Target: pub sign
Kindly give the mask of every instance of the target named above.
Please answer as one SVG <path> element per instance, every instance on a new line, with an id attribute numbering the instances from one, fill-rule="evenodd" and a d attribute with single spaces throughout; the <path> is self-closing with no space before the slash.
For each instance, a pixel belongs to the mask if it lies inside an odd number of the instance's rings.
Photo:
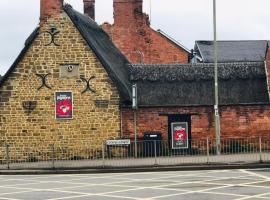
<path id="1" fill-rule="evenodd" d="M 189 148 L 188 145 L 188 122 L 174 122 L 172 123 L 171 124 L 171 131 L 172 145 L 172 149 L 185 149 Z"/>
<path id="2" fill-rule="evenodd" d="M 73 97 L 72 92 L 56 92 L 55 95 L 55 111 L 56 119 L 72 119 L 73 117 Z"/>

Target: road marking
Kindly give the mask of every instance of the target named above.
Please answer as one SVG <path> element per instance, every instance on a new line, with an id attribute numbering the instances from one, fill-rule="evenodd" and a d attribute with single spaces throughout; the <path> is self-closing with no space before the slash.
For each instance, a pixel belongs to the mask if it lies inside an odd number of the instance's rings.
<path id="1" fill-rule="evenodd" d="M 237 170 L 236 172 L 231 170 L 218 170 L 214 171 L 202 171 L 198 173 L 196 172 L 180 172 L 156 172 L 113 174 L 105 174 L 83 175 L 79 174 L 71 175 L 65 175 L 30 177 L 26 176 L 14 177 L 11 179 L 5 179 L 11 176 L 0 176 L 1 184 L 6 184 L 1 179 L 13 181 L 19 180 L 22 181 L 34 181 L 31 183 L 2 185 L 1 188 L 12 188 L 26 190 L 28 191 L 9 193 L 10 194 L 16 194 L 29 192 L 29 193 L 37 191 L 54 192 L 62 192 L 67 194 L 71 194 L 71 196 L 67 197 L 52 198 L 51 200 L 66 199 L 85 197 L 95 197 L 102 196 L 107 197 L 140 200 L 148 200 L 160 198 L 188 194 L 199 193 L 234 196 L 240 199 L 244 198 L 245 199 L 253 198 L 255 196 L 250 196 L 238 194 L 230 194 L 211 191 L 214 190 L 236 186 L 241 186 L 250 188 L 252 187 L 270 188 L 266 186 L 254 186 L 249 184 L 262 183 L 268 181 L 269 177 L 244 170 Z M 119 196 L 115 193 L 125 192 L 134 191 L 139 192 L 144 189 L 144 190 L 151 189 L 173 191 L 177 192 L 174 194 L 163 195 L 155 197 L 143 198 L 125 196 Z M 69 188 L 96 187 L 94 186 L 105 186 L 113 188 L 118 187 L 123 187 L 122 189 L 118 188 L 118 190 L 109 192 L 91 193 L 75 191 L 68 191 Z M 70 184 L 69 186 L 63 187 L 43 189 L 26 188 L 24 187 L 21 188 L 17 186 L 26 186 L 33 184 L 53 184 L 55 183 Z M 187 184 L 197 184 L 210 184 L 210 188 L 205 188 L 201 190 L 194 191 L 185 189 L 170 188 L 170 186 L 179 185 L 179 186 Z M 234 180 L 241 179 L 250 179 L 250 182 L 242 184 L 238 184 L 222 183 L 223 181 L 232 179 Z M 82 183 L 79 181 L 88 180 L 90 181 L 95 179 L 96 180 L 108 179 L 108 182 L 102 183 Z M 262 196 L 269 194 L 267 193 L 255 195 L 257 198 L 266 199 Z M 149 182 L 149 186 L 140 186 L 140 182 Z M 189 177 L 195 177 L 202 178 L 202 180 L 189 180 Z M 135 182 L 139 185 L 124 185 L 129 182 Z M 67 178 L 67 180 L 55 180 L 57 177 L 62 178 Z M 15 200 L 17 199 L 5 198 L 7 200 Z M 222 177 L 217 176 L 218 173 L 222 174 Z M 151 183 L 157 184 L 157 180 L 159 184 L 154 186 Z M 136 175 L 140 175 L 143 178 L 136 177 Z M 220 183 L 216 183 L 213 181 L 220 181 Z M 226 178 L 226 173 L 230 174 Z M 51 176 L 54 180 L 49 180 Z M 174 177 L 173 181 L 169 180 Z M 181 181 L 184 177 L 185 181 Z M 216 187 L 211 187 L 214 184 Z M 146 178 L 143 179 L 144 174 Z M 76 180 L 76 183 L 72 182 Z M 160 177 L 156 176 L 160 175 Z"/>
<path id="2" fill-rule="evenodd" d="M 181 195 L 190 194 L 203 192 L 216 189 L 220 189 L 229 187 L 231 186 L 219 186 L 221 187 L 210 188 L 212 189 L 207 189 L 196 191 L 192 191 L 176 194 L 164 195 L 153 197 L 150 199 L 155 199 L 160 198 L 169 197 Z"/>
<path id="3" fill-rule="evenodd" d="M 259 174 L 251 171 L 245 170 L 238 170 L 240 171 L 247 174 L 262 178 L 267 180 L 270 181 L 270 177 Z"/>
<path id="4" fill-rule="evenodd" d="M 20 199 L 8 198 L 4 197 L 0 197 L 0 200 L 18 200 Z"/>
<path id="5" fill-rule="evenodd" d="M 252 198 L 265 198 L 270 199 L 269 197 L 262 197 L 262 196 L 270 194 L 270 193 L 261 193 L 263 194 L 254 195 L 246 197 L 235 199 L 238 200 L 244 200 Z"/>

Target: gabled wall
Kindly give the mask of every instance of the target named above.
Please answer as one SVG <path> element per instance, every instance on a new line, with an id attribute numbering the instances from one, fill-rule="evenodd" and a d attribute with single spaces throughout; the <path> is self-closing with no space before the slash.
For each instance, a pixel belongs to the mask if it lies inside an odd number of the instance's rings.
<path id="1" fill-rule="evenodd" d="M 135 63 L 188 63 L 188 53 L 183 49 L 167 39 L 159 33 L 153 30 L 150 26 L 149 18 L 146 14 L 142 12 L 142 0 L 114 0 L 114 24 L 112 25 L 106 23 L 102 25 L 102 28 L 111 36 L 112 40 L 121 51 L 129 60 L 130 62 Z"/>
<path id="2" fill-rule="evenodd" d="M 119 95 L 117 89 L 112 82 L 99 60 L 83 39 L 67 15 L 62 10 L 61 14 L 50 18 L 42 24 L 37 37 L 15 69 L 0 88 L 0 143 L 6 143 L 11 145 L 11 149 L 18 148 L 22 152 L 46 152 L 53 145 L 60 147 L 63 153 L 62 158 L 78 155 L 82 148 L 101 151 L 102 142 L 108 139 L 114 139 L 120 136 Z M 55 105 L 54 94 L 58 91 L 69 91 L 73 93 L 74 110 L 73 119 L 67 120 L 55 120 Z M 71 78 L 63 78 L 60 74 L 60 65 L 75 64 L 79 66 L 79 75 Z M 37 101 L 36 108 L 28 115 L 25 109 L 22 105 L 24 101 Z M 84 76 L 87 80 L 94 75 L 96 77 L 90 81 L 91 88 L 96 91 L 95 93 L 88 91 L 83 94 L 81 93 L 86 87 L 86 83 L 81 80 L 80 76 Z M 59 46 L 52 44 L 46 46 L 51 40 L 51 36 L 47 32 L 53 27 L 60 33 L 55 36 L 55 43 L 61 45 Z M 52 89 L 44 87 L 38 90 L 41 85 L 41 80 L 35 74 L 48 74 L 46 82 Z M 10 156 L 14 156 L 12 151 Z"/>

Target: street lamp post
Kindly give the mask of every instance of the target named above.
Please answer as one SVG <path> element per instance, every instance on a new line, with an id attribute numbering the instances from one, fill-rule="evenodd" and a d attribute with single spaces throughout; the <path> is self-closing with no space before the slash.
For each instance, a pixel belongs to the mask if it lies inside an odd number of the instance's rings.
<path id="1" fill-rule="evenodd" d="M 215 103 L 214 107 L 215 119 L 215 123 L 216 141 L 216 151 L 219 156 L 221 152 L 220 137 L 220 125 L 219 106 L 219 101 L 218 97 L 219 93 L 218 88 L 218 63 L 217 44 L 217 34 L 216 15 L 216 0 L 213 0 L 213 18 L 214 36 L 214 85 L 215 91 L 214 89 L 215 97 Z"/>
<path id="2" fill-rule="evenodd" d="M 137 88 L 137 84 L 133 84 L 135 85 L 132 85 L 132 105 L 134 116 L 134 155 L 137 159 L 137 113 L 138 105 Z"/>

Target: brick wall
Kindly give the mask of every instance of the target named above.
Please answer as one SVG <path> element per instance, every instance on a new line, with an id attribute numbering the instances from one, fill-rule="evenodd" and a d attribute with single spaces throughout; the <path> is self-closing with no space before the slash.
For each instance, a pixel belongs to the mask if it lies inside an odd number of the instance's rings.
<path id="1" fill-rule="evenodd" d="M 37 147 L 31 152 L 44 151 L 49 148 L 52 144 L 62 148 L 63 152 L 71 152 L 70 149 L 74 148 L 75 150 L 86 148 L 96 149 L 101 151 L 101 145 L 104 140 L 118 138 L 120 133 L 119 94 L 102 65 L 83 39 L 68 17 L 66 13 L 63 13 L 50 19 L 40 27 L 38 36 L 16 68 L 11 74 L 9 78 L 0 88 L 1 97 L 0 108 L 0 142 L 11 144 L 11 148 L 15 147 L 23 152 L 24 148 Z M 74 105 L 74 119 L 70 120 L 55 120 L 55 110 L 54 93 L 57 91 L 69 91 L 73 93 Z M 94 75 L 96 77 L 91 82 L 92 87 L 97 93 L 88 92 L 81 94 L 87 85 L 78 76 L 71 78 L 64 78 L 60 77 L 60 65 L 71 63 L 78 64 L 79 68 L 79 75 L 83 75 L 87 79 Z M 51 39 L 49 34 L 43 33 L 49 29 L 52 23 L 60 32 L 55 38 L 55 42 L 61 45 L 59 46 L 52 45 L 45 46 Z M 36 109 L 28 116 L 22 105 L 22 101 L 37 101 Z M 46 82 L 52 89 L 44 88 L 36 90 L 41 84 L 41 80 L 35 75 L 50 73 Z M 100 107 L 95 104 L 95 100 L 103 100 L 108 101 L 108 107 Z M 76 156 L 76 151 L 72 153 Z"/>
<path id="2" fill-rule="evenodd" d="M 140 108 L 137 112 L 137 125 L 138 137 L 142 138 L 144 132 L 153 131 L 161 132 L 164 140 L 168 140 L 168 116 L 164 115 L 164 113 L 171 114 L 192 114 L 191 127 L 192 136 L 193 140 L 211 138 L 215 138 L 215 125 L 213 112 L 213 108 L 209 106 L 210 107 L 182 107 L 160 108 Z M 221 138 L 232 138 L 261 137 L 270 137 L 270 105 L 262 105 L 260 106 L 223 106 L 220 108 L 221 122 Z M 133 110 L 125 108 L 122 111 L 123 121 L 122 128 L 124 137 L 134 138 L 134 131 Z"/>
<path id="3" fill-rule="evenodd" d="M 159 33 L 155 31 L 150 27 L 149 18 L 146 14 L 142 12 L 142 0 L 114 0 L 114 24 L 110 25 L 106 23 L 102 25 L 103 29 L 110 35 L 113 41 L 116 45 L 129 60 L 133 63 L 138 63 L 143 61 L 145 63 L 188 63 L 188 53 L 183 49 L 173 43 Z"/>
<path id="4" fill-rule="evenodd" d="M 63 0 L 40 0 L 40 20 L 41 24 L 46 23 L 47 20 L 51 17 L 59 15 L 62 9 L 63 5 Z"/>

